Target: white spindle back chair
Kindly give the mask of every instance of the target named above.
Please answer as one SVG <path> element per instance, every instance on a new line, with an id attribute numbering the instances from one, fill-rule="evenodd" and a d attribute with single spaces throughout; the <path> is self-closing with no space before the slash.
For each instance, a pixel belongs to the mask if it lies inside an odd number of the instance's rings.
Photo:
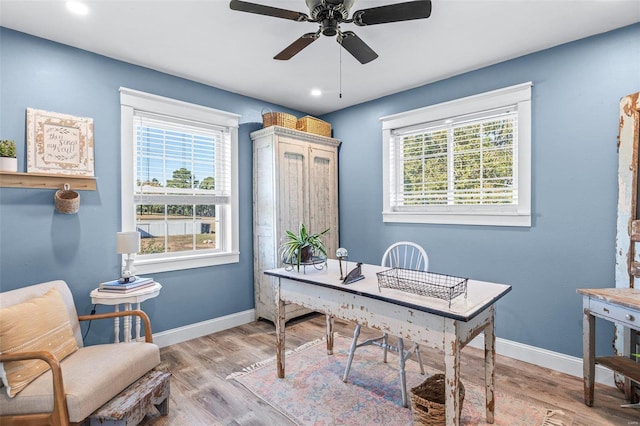
<path id="1" fill-rule="evenodd" d="M 390 350 L 399 353 L 399 370 L 403 406 L 408 407 L 408 401 L 406 384 L 405 361 L 415 352 L 418 361 L 420 366 L 421 373 L 425 374 L 419 350 L 419 345 L 415 344 L 408 350 L 404 350 L 404 340 L 399 337 L 397 347 L 388 344 L 388 336 L 386 332 L 381 336 L 376 338 L 368 339 L 360 343 L 357 342 L 361 329 L 360 324 L 357 324 L 354 331 L 354 335 L 350 349 L 347 363 L 343 377 L 343 381 L 346 383 L 356 349 L 359 347 L 367 345 L 375 345 L 383 348 L 383 362 L 387 363 L 387 352 Z M 427 271 L 429 262 L 427 252 L 419 245 L 415 243 L 406 241 L 402 241 L 393 244 L 386 250 L 382 258 L 381 266 Z"/>

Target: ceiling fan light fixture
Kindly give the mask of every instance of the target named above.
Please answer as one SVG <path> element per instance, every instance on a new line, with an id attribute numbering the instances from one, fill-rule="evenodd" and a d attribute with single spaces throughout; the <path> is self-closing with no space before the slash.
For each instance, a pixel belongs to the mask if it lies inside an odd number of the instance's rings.
<path id="1" fill-rule="evenodd" d="M 338 32 L 339 27 L 338 22 L 337 20 L 330 18 L 328 18 L 323 20 L 321 24 L 322 34 L 326 36 L 334 36 L 339 33 Z"/>

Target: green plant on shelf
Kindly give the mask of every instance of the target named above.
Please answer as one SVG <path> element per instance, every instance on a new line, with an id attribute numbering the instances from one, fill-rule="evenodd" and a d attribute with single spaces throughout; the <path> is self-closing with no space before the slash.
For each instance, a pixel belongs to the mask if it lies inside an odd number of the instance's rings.
<path id="1" fill-rule="evenodd" d="M 15 158 L 16 158 L 16 148 L 15 141 L 11 140 L 0 140 L 0 157 Z"/>

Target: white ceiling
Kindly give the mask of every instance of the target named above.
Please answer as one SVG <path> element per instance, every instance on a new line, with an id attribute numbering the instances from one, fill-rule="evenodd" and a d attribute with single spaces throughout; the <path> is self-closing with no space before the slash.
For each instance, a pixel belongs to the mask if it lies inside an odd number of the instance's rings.
<path id="1" fill-rule="evenodd" d="M 293 21 L 229 10 L 229 0 L 154 0 L 86 0 L 91 12 L 85 17 L 73 16 L 65 10 L 64 1 L 0 0 L 0 25 L 34 35 L 241 94 L 268 101 L 311 114 L 319 115 L 564 43 L 632 24 L 640 21 L 640 0 L 432 0 L 432 15 L 428 19 L 363 27 L 343 23 L 342 30 L 352 30 L 379 54 L 379 58 L 364 66 L 339 47 L 334 38 L 323 36 L 289 61 L 276 61 L 271 58 L 303 34 L 315 31 L 318 24 Z M 257 3 L 308 13 L 304 0 L 250 0 Z M 397 0 L 356 0 L 352 11 L 385 4 L 401 2 Z M 309 95 L 312 88 L 320 88 L 324 94 L 317 99 Z"/>

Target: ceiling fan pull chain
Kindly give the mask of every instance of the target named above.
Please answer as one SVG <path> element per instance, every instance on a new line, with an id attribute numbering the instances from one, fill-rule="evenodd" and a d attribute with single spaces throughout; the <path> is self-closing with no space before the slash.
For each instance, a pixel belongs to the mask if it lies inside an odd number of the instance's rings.
<path id="1" fill-rule="evenodd" d="M 343 49 L 339 48 L 339 97 L 341 100 L 342 96 L 342 50 Z"/>

